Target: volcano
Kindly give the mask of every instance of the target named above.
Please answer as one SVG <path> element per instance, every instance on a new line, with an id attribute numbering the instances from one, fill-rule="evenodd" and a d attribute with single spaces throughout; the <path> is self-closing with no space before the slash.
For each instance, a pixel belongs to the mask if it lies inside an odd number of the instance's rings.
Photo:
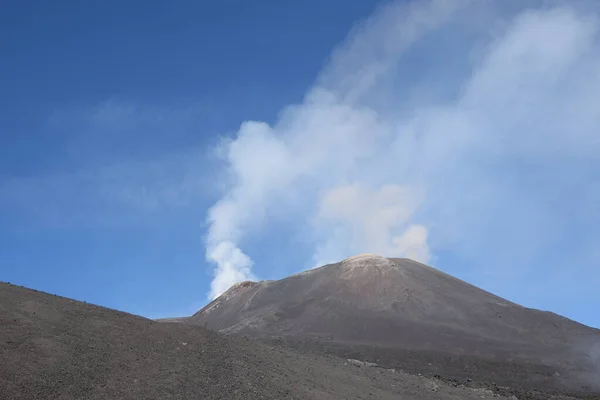
<path id="1" fill-rule="evenodd" d="M 372 367 L 362 361 L 330 357 L 268 345 L 252 340 L 227 336 L 199 327 L 173 323 L 161 323 L 137 316 L 0 282 L 0 398 L 4 400 L 53 399 L 229 399 L 304 399 L 325 400 L 348 399 L 410 399 L 417 400 L 486 399 L 510 400 L 510 393 L 499 394 L 481 388 L 452 385 L 439 379 Z"/>
<path id="2" fill-rule="evenodd" d="M 354 354 L 361 349 L 372 355 L 373 361 L 387 360 L 390 367 L 407 366 L 399 359 L 406 359 L 408 351 L 421 355 L 426 365 L 441 370 L 447 369 L 449 363 L 464 359 L 465 369 L 471 361 L 509 363 L 511 371 L 535 365 L 541 367 L 536 373 L 544 380 L 569 385 L 574 382 L 595 380 L 589 349 L 600 340 L 600 331 L 553 313 L 527 308 L 487 292 L 429 266 L 408 259 L 386 258 L 370 254 L 364 254 L 275 281 L 245 282 L 237 284 L 192 316 L 178 322 L 204 326 L 224 333 L 249 335 L 267 339 L 312 342 L 318 346 Z M 534 382 L 533 377 L 523 375 L 522 382 Z M 440 366 L 440 358 L 448 361 Z"/>

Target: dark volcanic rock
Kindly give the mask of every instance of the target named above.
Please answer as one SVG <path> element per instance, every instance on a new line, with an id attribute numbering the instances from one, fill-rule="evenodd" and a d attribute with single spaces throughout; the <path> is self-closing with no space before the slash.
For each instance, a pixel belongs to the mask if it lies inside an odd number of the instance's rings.
<path id="1" fill-rule="evenodd" d="M 173 323 L 161 323 L 124 313 L 6 284 L 0 283 L 0 399 L 296 399 L 433 399 L 486 399 L 497 398 L 490 389 L 453 386 L 436 379 L 382 369 L 366 364 L 313 354 L 304 350 L 295 351 L 242 338 L 225 336 L 199 327 Z"/>
<path id="2" fill-rule="evenodd" d="M 372 255 L 361 255 L 333 264 L 291 276 L 282 280 L 237 284 L 184 322 L 201 325 L 227 333 L 243 333 L 266 338 L 281 337 L 304 340 L 318 338 L 321 344 L 327 342 L 329 347 L 348 349 L 352 346 L 367 346 L 419 352 L 428 358 L 439 353 L 439 358 L 458 357 L 507 363 L 518 369 L 537 371 L 538 377 L 525 374 L 515 383 L 536 384 L 541 381 L 546 385 L 577 389 L 594 379 L 587 351 L 594 341 L 600 341 L 599 331 L 552 313 L 526 308 L 489 293 L 428 266 L 406 259 L 388 259 Z M 392 360 L 388 360 L 389 366 L 398 366 Z M 442 362 L 441 370 L 449 366 Z M 391 354 L 387 349 L 380 355 Z M 482 372 L 473 371 L 475 377 Z"/>

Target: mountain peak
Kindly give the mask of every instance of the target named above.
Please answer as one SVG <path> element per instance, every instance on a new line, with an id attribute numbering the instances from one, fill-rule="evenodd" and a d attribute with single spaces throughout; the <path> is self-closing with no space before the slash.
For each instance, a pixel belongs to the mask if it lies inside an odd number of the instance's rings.
<path id="1" fill-rule="evenodd" d="M 366 261 L 387 260 L 386 258 L 376 254 L 370 253 L 362 253 L 350 257 L 342 261 L 343 262 L 347 262 Z"/>
<path id="2" fill-rule="evenodd" d="M 417 349 L 433 350 L 461 354 L 467 352 L 477 356 L 497 355 L 504 357 L 516 350 L 531 357 L 550 359 L 559 357 L 564 352 L 569 352 L 580 336 L 590 335 L 591 329 L 564 318 L 517 305 L 426 265 L 408 259 L 383 257 L 376 254 L 359 254 L 341 261 L 275 281 L 237 284 L 213 302 L 189 318 L 188 323 L 203 325 L 226 332 L 242 332 L 260 335 L 307 337 L 327 335 L 338 341 Z"/>

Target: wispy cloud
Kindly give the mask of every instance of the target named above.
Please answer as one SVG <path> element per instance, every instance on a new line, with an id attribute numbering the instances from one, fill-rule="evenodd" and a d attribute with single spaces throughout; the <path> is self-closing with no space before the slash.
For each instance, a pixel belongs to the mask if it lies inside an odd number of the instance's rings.
<path id="1" fill-rule="evenodd" d="M 201 158 L 202 153 L 179 155 L 160 158 L 145 162 L 121 162 L 102 167 L 85 168 L 74 172 L 64 172 L 6 180 L 0 184 L 0 203 L 5 212 L 12 209 L 14 213 L 23 215 L 22 221 L 49 228 L 53 228 L 77 225 L 111 225 L 130 222 L 141 216 L 164 210 L 188 207 L 206 196 L 207 185 L 203 175 L 204 167 Z"/>
<path id="2" fill-rule="evenodd" d="M 20 216 L 19 221 L 46 227 L 60 227 L 76 225 L 112 225 L 142 221 L 150 214 L 168 210 L 197 206 L 216 192 L 216 186 L 205 172 L 215 160 L 200 139 L 199 128 L 202 124 L 203 110 L 188 108 L 173 109 L 135 105 L 127 102 L 111 100 L 91 107 L 58 111 L 48 121 L 49 132 L 54 132 L 56 143 L 60 143 L 61 161 L 48 170 L 35 171 L 26 176 L 17 176 L 0 181 L 0 204 L 7 215 Z"/>
<path id="3" fill-rule="evenodd" d="M 56 140 L 63 140 L 64 155 L 73 161 L 88 165 L 96 163 L 105 164 L 107 159 L 128 161 L 158 157 L 177 152 L 189 146 L 198 147 L 205 144 L 202 139 L 211 135 L 214 123 L 222 115 L 209 104 L 142 104 L 117 98 L 111 98 L 96 104 L 62 108 L 55 111 L 48 119 L 48 128 L 58 133 Z"/>
<path id="4" fill-rule="evenodd" d="M 275 125 L 254 121 L 244 122 L 235 136 L 218 148 L 226 163 L 228 178 L 225 195 L 208 212 L 207 259 L 216 263 L 210 297 L 215 297 L 237 281 L 253 278 L 252 261 L 242 250 L 249 233 L 269 229 L 269 219 L 282 214 L 297 216 L 297 225 L 307 227 L 314 243 L 313 262 L 336 260 L 360 252 L 378 252 L 388 256 L 406 256 L 430 262 L 438 251 L 451 251 L 475 263 L 497 270 L 520 270 L 547 261 L 557 244 L 581 265 L 590 265 L 588 238 L 598 238 L 600 215 L 593 205 L 600 197 L 600 178 L 594 173 L 600 166 L 600 113 L 596 112 L 600 99 L 599 11 L 592 1 L 527 2 L 433 1 L 391 3 L 356 28 L 337 50 L 301 104 L 286 106 Z"/>

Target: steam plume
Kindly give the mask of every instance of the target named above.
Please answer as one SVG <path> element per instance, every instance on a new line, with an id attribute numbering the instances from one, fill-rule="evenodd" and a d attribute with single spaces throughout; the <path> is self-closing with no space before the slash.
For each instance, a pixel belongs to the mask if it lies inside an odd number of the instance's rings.
<path id="1" fill-rule="evenodd" d="M 579 171 L 579 158 L 598 165 L 600 113 L 600 63 L 598 10 L 592 1 L 544 3 L 520 0 L 501 2 L 458 0 L 391 3 L 352 31 L 346 42 L 337 49 L 301 104 L 287 106 L 274 126 L 254 121 L 244 122 L 233 139 L 222 147 L 229 178 L 226 194 L 208 212 L 207 259 L 217 265 L 210 295 L 213 299 L 235 282 L 252 278 L 252 260 L 239 248 L 249 232 L 260 232 L 277 212 L 298 215 L 298 225 L 309 221 L 314 232 L 314 262 L 338 260 L 356 253 L 369 252 L 389 256 L 404 256 L 430 262 L 437 249 L 448 249 L 477 258 L 495 253 L 490 249 L 514 247 L 512 257 L 527 262 L 550 242 L 555 215 L 567 204 L 560 191 L 573 183 L 570 172 Z M 583 174 L 575 184 L 594 198 L 600 191 L 589 187 L 591 177 Z M 580 199 L 579 208 L 585 210 L 586 199 Z"/>

